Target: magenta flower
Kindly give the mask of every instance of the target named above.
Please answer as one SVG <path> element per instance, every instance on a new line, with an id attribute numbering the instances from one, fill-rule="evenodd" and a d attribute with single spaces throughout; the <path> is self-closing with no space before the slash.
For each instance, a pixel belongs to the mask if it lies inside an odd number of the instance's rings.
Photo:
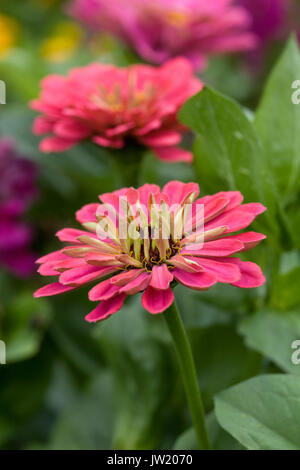
<path id="1" fill-rule="evenodd" d="M 129 2 L 125 0 L 73 0 L 69 8 L 71 15 L 94 29 L 111 32 L 129 44 L 147 61 L 160 64 L 173 57 L 184 56 L 191 61 L 196 68 L 203 68 L 207 58 L 211 54 L 232 52 L 252 49 L 256 43 L 256 37 L 249 31 L 250 19 L 248 13 L 244 8 L 237 6 L 235 0 L 218 0 L 210 1 L 188 0 L 133 0 Z"/>
<path id="2" fill-rule="evenodd" d="M 101 203 L 88 204 L 76 213 L 77 220 L 83 225 L 83 229 L 66 228 L 57 233 L 58 238 L 69 245 L 38 260 L 40 274 L 47 276 L 58 276 L 58 281 L 41 288 L 35 293 L 35 297 L 49 296 L 73 290 L 96 280 L 96 284 L 89 292 L 89 300 L 101 303 L 86 317 L 87 321 L 94 322 L 104 319 L 121 309 L 126 296 L 142 292 L 142 306 L 152 314 L 162 313 L 174 302 L 172 287 L 176 282 L 198 291 L 209 289 L 218 282 L 244 288 L 259 287 L 266 281 L 258 265 L 234 256 L 253 247 L 266 237 L 262 234 L 253 232 L 231 234 L 247 227 L 266 208 L 258 203 L 242 204 L 243 198 L 240 192 L 223 192 L 197 199 L 199 188 L 197 184 L 171 181 L 161 191 L 158 186 L 147 184 L 137 189 L 127 188 L 99 196 Z"/>
<path id="3" fill-rule="evenodd" d="M 278 37 L 283 31 L 284 24 L 286 23 L 288 10 L 291 5 L 291 0 L 239 0 L 238 3 L 248 11 L 252 18 L 251 29 L 255 35 L 259 38 L 262 44 L 271 39 Z"/>
<path id="4" fill-rule="evenodd" d="M 185 128 L 177 122 L 176 114 L 186 100 L 202 88 L 202 83 L 194 77 L 189 62 L 181 58 L 171 61 L 160 67 L 137 65 L 122 69 L 112 65 L 93 64 L 86 67 L 73 69 L 67 77 L 55 75 L 43 79 L 41 97 L 31 103 L 32 108 L 44 114 L 36 118 L 33 129 L 35 134 L 51 134 L 42 140 L 40 148 L 43 152 L 62 151 L 69 149 L 80 141 L 88 139 L 98 145 L 118 149 L 124 147 L 128 140 L 133 140 L 142 145 L 151 148 L 160 159 L 168 161 L 191 161 L 192 153 L 177 147 Z"/>
<path id="5" fill-rule="evenodd" d="M 36 168 L 32 163 L 18 155 L 12 142 L 5 139 L 0 139 L 0 173 L 1 177 L 0 194 L 0 263 L 17 276 L 26 276 L 34 273 L 34 263 L 35 257 L 30 248 L 32 237 L 32 231 L 30 227 L 22 221 L 22 217 L 37 194 L 36 183 Z"/>

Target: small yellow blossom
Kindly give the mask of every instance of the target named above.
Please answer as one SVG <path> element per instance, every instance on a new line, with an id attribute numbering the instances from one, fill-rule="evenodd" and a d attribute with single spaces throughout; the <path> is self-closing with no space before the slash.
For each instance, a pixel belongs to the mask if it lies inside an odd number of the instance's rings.
<path id="1" fill-rule="evenodd" d="M 76 51 L 79 45 L 82 38 L 82 31 L 79 26 L 71 22 L 66 21 L 58 24 L 53 33 L 50 37 L 46 38 L 42 43 L 41 48 L 41 55 L 47 60 L 51 62 L 62 62 L 70 58 Z"/>
<path id="2" fill-rule="evenodd" d="M 0 59 L 7 54 L 7 53 L 16 43 L 19 32 L 19 26 L 17 22 L 12 18 L 0 13 Z"/>

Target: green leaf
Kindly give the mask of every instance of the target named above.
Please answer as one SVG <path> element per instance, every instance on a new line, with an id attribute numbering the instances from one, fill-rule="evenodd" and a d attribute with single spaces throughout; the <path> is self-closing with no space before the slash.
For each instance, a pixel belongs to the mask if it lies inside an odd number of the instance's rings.
<path id="1" fill-rule="evenodd" d="M 180 118 L 182 122 L 196 132 L 197 137 L 195 147 L 194 161 L 200 185 L 208 192 L 214 192 L 224 190 L 240 190 L 244 195 L 246 201 L 261 202 L 269 209 L 262 218 L 273 231 L 273 236 L 278 229 L 274 219 L 276 207 L 276 201 L 262 144 L 252 124 L 245 114 L 243 110 L 237 103 L 209 88 L 205 87 L 200 93 L 190 99 L 183 107 L 180 113 Z"/>
<path id="2" fill-rule="evenodd" d="M 243 342 L 242 337 L 237 334 L 235 325 L 218 325 L 207 328 L 193 328 L 188 330 L 198 374 L 198 379 L 204 402 L 207 409 L 213 406 L 213 398 L 215 394 L 228 387 L 236 383 L 260 372 L 261 365 L 261 361 L 259 357 L 253 358 L 253 353 L 246 348 Z"/>
<path id="3" fill-rule="evenodd" d="M 300 417 L 300 400 L 299 396 L 300 384 L 300 378 L 292 375 L 267 375 L 253 378 L 237 385 L 219 394 L 215 400 L 217 418 L 222 427 L 248 449 L 253 450 L 300 450 L 300 443 L 299 423 Z"/>
<path id="4" fill-rule="evenodd" d="M 275 67 L 268 81 L 260 104 L 256 114 L 255 125 L 265 147 L 270 167 L 273 171 L 274 183 L 282 201 L 286 203 L 295 198 L 300 188 L 300 134 L 299 130 L 300 114 L 300 105 L 292 103 L 292 94 L 296 91 L 292 87 L 293 82 L 300 78 L 300 57 L 297 39 L 292 37 L 288 43 L 279 61 Z"/>
<path id="5" fill-rule="evenodd" d="M 299 311 L 283 313 L 275 310 L 258 311 L 254 316 L 247 318 L 240 323 L 239 331 L 245 338 L 246 344 L 251 348 L 263 354 L 285 371 L 296 375 L 300 375 L 300 366 L 292 363 L 292 355 L 294 351 L 292 348 L 292 344 L 295 340 L 300 339 L 300 320 Z"/>
<path id="6" fill-rule="evenodd" d="M 234 450 L 241 449 L 240 444 L 235 440 L 223 429 L 221 427 L 216 419 L 214 412 L 211 412 L 206 419 L 206 424 L 210 442 L 214 450 Z M 195 432 L 192 426 L 179 436 L 176 440 L 173 447 L 174 450 L 197 450 L 199 449 Z"/>

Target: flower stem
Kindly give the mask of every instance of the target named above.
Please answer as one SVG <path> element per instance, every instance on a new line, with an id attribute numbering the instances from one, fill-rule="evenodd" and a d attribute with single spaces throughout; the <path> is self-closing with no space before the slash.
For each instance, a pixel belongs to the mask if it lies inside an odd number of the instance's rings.
<path id="1" fill-rule="evenodd" d="M 202 450 L 210 448 L 205 422 L 205 414 L 201 394 L 198 386 L 195 365 L 191 347 L 189 340 L 175 302 L 164 312 L 164 316 L 168 325 L 169 330 L 172 337 L 177 354 L 181 371 L 187 398 L 199 447 Z"/>

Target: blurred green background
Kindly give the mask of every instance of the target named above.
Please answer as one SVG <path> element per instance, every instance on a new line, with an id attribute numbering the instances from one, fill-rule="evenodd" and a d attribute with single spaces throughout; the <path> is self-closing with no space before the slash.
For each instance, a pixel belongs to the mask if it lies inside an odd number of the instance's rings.
<path id="1" fill-rule="evenodd" d="M 86 289 L 54 299 L 33 300 L 32 293 L 44 281 L 37 275 L 25 280 L 15 278 L 2 267 L 0 271 L 0 338 L 7 344 L 7 365 L 0 365 L 0 449 L 149 449 L 191 445 L 188 433 L 178 438 L 191 425 L 186 406 L 182 385 L 169 336 L 162 316 L 150 316 L 141 308 L 139 296 L 132 298 L 121 312 L 100 325 L 88 325 L 83 318 L 90 309 Z M 57 0 L 1 0 L 0 5 L 0 78 L 7 84 L 7 104 L 0 107 L 0 136 L 12 136 L 19 151 L 38 165 L 40 195 L 26 216 L 35 231 L 33 249 L 40 256 L 60 246 L 53 234 L 64 226 L 76 226 L 74 212 L 87 203 L 96 201 L 98 194 L 122 187 L 122 180 L 108 154 L 100 148 L 89 144 L 83 144 L 63 154 L 43 155 L 38 150 L 39 139 L 32 135 L 31 130 L 34 115 L 27 103 L 39 93 L 39 79 L 50 73 L 64 73 L 72 67 L 98 61 L 126 65 L 140 60 L 128 47 L 107 35 L 90 36 L 64 13 L 64 2 Z M 300 316 L 294 313 L 300 301 L 297 282 L 300 276 L 298 241 L 288 245 L 284 230 L 280 228 L 281 244 L 275 239 L 255 250 L 251 256 L 261 264 L 267 274 L 273 272 L 273 265 L 282 266 L 267 287 L 250 291 L 219 285 L 202 294 L 190 292 L 180 287 L 176 288 L 176 296 L 190 335 L 206 407 L 210 432 L 216 448 L 240 448 L 238 443 L 217 425 L 213 411 L 213 398 L 219 391 L 262 372 L 288 370 L 288 361 L 283 359 L 285 352 L 275 358 L 259 344 L 258 336 L 272 332 L 271 343 L 283 335 L 289 343 L 293 324 L 300 331 Z M 207 70 L 201 76 L 204 81 L 252 110 L 256 108 L 267 75 L 284 45 L 274 45 L 262 70 L 253 72 L 243 57 L 224 57 L 212 60 Z M 144 157 L 139 174 L 139 184 L 154 182 L 161 185 L 170 180 L 199 181 L 204 193 L 227 189 L 215 174 L 210 181 L 186 164 L 162 164 L 149 152 Z M 298 226 L 298 193 L 288 206 L 293 214 L 295 232 Z M 252 314 L 267 303 L 269 307 L 256 323 Z"/>

